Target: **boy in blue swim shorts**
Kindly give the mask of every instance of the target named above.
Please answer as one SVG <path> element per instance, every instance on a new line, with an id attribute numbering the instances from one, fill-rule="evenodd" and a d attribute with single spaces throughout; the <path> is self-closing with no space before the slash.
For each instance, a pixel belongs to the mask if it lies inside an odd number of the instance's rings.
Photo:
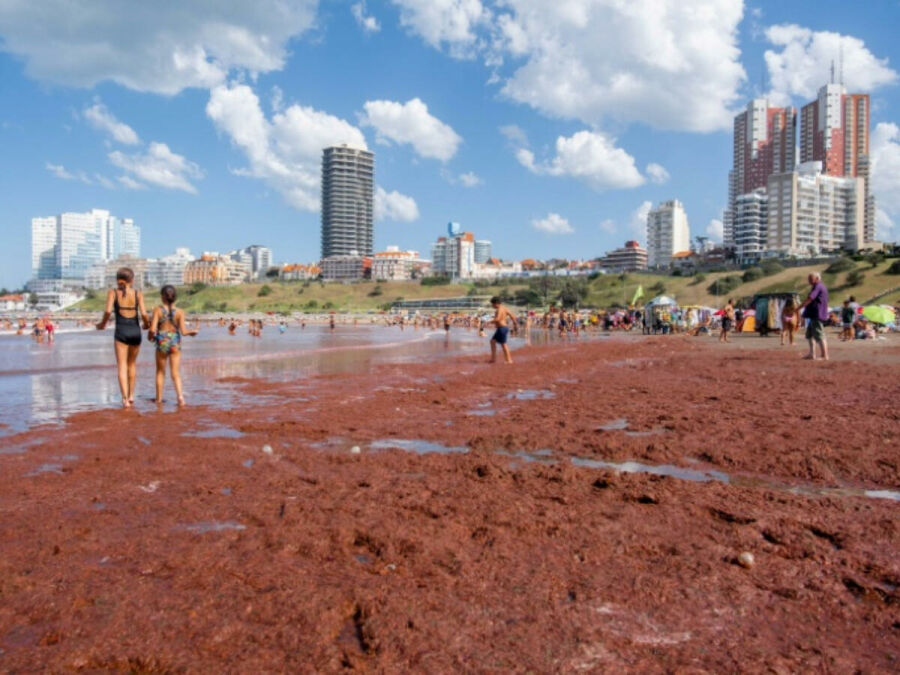
<path id="1" fill-rule="evenodd" d="M 490 300 L 491 304 L 495 311 L 493 322 L 496 327 L 495 332 L 491 339 L 491 356 L 490 363 L 496 363 L 497 344 L 501 346 L 506 364 L 512 364 L 511 354 L 507 343 L 510 329 L 509 322 L 517 329 L 518 325 L 517 317 L 512 313 L 500 302 L 500 298 L 495 296 Z"/>

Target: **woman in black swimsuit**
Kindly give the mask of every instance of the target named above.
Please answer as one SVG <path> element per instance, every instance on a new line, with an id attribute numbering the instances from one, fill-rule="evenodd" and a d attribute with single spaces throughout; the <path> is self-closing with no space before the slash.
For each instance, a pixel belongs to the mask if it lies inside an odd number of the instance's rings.
<path id="1" fill-rule="evenodd" d="M 135 275 L 131 269 L 122 267 L 116 273 L 117 288 L 109 290 L 103 319 L 95 326 L 99 330 L 104 330 L 111 316 L 115 315 L 115 328 L 114 343 L 118 372 L 119 384 L 124 408 L 130 408 L 134 402 L 136 371 L 136 363 L 142 338 L 142 324 L 144 329 L 149 328 L 149 318 L 145 308 L 142 294 L 131 287 Z"/>

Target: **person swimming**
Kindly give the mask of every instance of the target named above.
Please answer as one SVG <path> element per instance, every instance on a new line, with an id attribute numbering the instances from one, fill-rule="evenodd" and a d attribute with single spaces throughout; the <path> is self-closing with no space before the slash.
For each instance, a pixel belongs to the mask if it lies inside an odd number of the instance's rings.
<path id="1" fill-rule="evenodd" d="M 194 336 L 198 333 L 197 329 L 186 329 L 184 311 L 176 308 L 177 291 L 172 285 L 164 285 L 159 293 L 163 304 L 154 309 L 150 326 L 149 339 L 156 343 L 156 403 L 162 403 L 162 392 L 164 383 L 166 364 L 168 362 L 179 405 L 185 405 L 180 371 L 181 343 L 182 335 Z"/>

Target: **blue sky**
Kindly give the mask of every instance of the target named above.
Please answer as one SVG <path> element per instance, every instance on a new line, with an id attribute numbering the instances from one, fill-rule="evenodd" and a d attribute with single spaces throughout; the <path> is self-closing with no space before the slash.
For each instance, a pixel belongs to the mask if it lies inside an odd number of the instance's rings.
<path id="1" fill-rule="evenodd" d="M 425 252 L 451 219 L 493 243 L 502 258 L 595 257 L 640 234 L 647 204 L 678 197 L 686 206 L 693 235 L 718 232 L 731 157 L 731 117 L 753 96 L 766 91 L 775 103 L 801 106 L 827 78 L 830 60 L 843 51 L 845 84 L 873 96 L 873 176 L 882 235 L 894 240 L 900 216 L 900 62 L 895 30 L 900 20 L 897 0 L 742 3 L 738 0 L 662 0 L 621 4 L 610 0 L 456 0 L 193 2 L 134 5 L 126 15 L 115 0 L 0 0 L 0 226 L 6 245 L 0 248 L 0 286 L 19 286 L 30 274 L 30 218 L 102 207 L 142 225 L 144 255 L 165 255 L 177 246 L 222 251 L 252 243 L 270 245 L 278 262 L 312 261 L 319 254 L 318 150 L 340 140 L 365 144 L 376 153 L 379 217 L 375 227 L 376 249 L 392 244 Z"/>

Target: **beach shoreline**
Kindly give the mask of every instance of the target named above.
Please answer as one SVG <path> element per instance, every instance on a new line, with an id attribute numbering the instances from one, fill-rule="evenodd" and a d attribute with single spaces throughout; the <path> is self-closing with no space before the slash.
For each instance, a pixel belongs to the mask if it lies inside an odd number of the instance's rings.
<path id="1" fill-rule="evenodd" d="M 561 339 L 552 345 L 517 349 L 513 366 L 485 364 L 487 355 L 463 355 L 426 363 L 381 364 L 364 373 L 323 374 L 297 379 L 226 378 L 246 396 L 240 409 L 144 407 L 136 411 L 102 410 L 74 415 L 60 428 L 39 428 L 0 440 L 0 543 L 0 669 L 297 670 L 451 671 L 467 670 L 648 672 L 671 668 L 894 671 L 900 649 L 898 544 L 897 377 L 900 373 L 900 341 L 832 343 L 832 362 L 802 363 L 803 346 L 779 348 L 777 338 L 739 338 L 727 346 L 709 338 L 667 337 L 602 340 Z M 738 565 L 742 552 L 753 553 L 752 567 Z"/>

